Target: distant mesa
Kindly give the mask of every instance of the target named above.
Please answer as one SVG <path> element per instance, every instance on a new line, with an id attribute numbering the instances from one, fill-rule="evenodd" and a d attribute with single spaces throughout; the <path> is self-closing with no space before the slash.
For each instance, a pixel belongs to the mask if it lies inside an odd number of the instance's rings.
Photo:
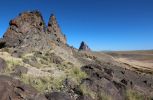
<path id="1" fill-rule="evenodd" d="M 62 33 L 60 28 L 56 20 L 56 18 L 52 13 L 51 15 L 48 24 L 48 26 L 46 26 L 42 16 L 40 12 L 36 10 L 37 11 L 30 11 L 24 12 L 20 14 L 19 15 L 19 16 L 11 20 L 9 24 L 9 28 L 7 30 L 4 34 L 3 38 L 1 39 L 0 40 L 0 48 L 6 47 L 10 47 L 26 50 L 34 50 L 32 49 L 41 50 L 46 50 L 51 48 L 56 45 L 65 45 L 66 43 L 66 36 Z"/>
<path id="2" fill-rule="evenodd" d="M 84 41 L 82 41 L 79 48 L 80 51 L 91 51 L 91 50 L 88 46 Z"/>

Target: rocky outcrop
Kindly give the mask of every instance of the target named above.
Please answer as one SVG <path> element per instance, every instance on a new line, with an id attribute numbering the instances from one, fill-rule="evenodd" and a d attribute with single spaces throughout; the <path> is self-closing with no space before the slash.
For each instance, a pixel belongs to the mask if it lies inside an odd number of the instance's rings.
<path id="1" fill-rule="evenodd" d="M 113 97 L 113 100 L 125 100 L 124 93 L 125 95 L 125 86 L 122 84 L 114 80 L 112 75 L 113 73 L 114 72 L 110 69 L 105 70 L 102 66 L 95 64 L 88 64 L 90 65 L 83 66 L 82 69 L 84 71 L 88 74 L 89 78 L 82 80 L 82 83 L 80 83 L 87 86 L 87 88 L 88 88 L 93 91 L 93 92 L 97 94 L 97 96 L 96 100 L 100 100 L 99 99 L 104 97 L 102 96 L 107 96 L 107 100 L 108 98 L 109 97 Z M 101 94 L 102 93 L 104 94 Z"/>
<path id="2" fill-rule="evenodd" d="M 19 81 L 10 77 L 6 76 L 0 76 L 0 100 L 47 100 L 44 95 L 39 94 L 34 88 L 28 85 L 23 84 Z"/>
<path id="3" fill-rule="evenodd" d="M 57 42 L 59 42 L 65 44 L 66 44 L 66 36 L 62 33 L 60 28 L 56 20 L 56 17 L 52 14 L 50 17 L 48 24 L 47 30 L 47 34 L 48 33 L 50 38 Z"/>
<path id="4" fill-rule="evenodd" d="M 79 50 L 84 51 L 91 51 L 91 50 L 88 46 L 83 40 L 80 45 Z"/>
<path id="5" fill-rule="evenodd" d="M 14 19 L 10 21 L 9 25 L 10 25 L 6 32 L 4 34 L 3 39 L 0 40 L 0 48 L 7 47 L 11 47 L 18 48 L 22 51 L 43 50 L 47 50 L 51 48 L 56 45 L 62 44 L 66 44 L 66 38 L 62 33 L 59 27 L 58 26 L 58 22 L 57 24 L 55 16 L 51 16 L 50 20 L 48 24 L 48 28 L 46 30 L 46 26 L 41 14 L 39 11 L 31 11 L 27 12 L 20 13 L 19 16 Z"/>
<path id="6" fill-rule="evenodd" d="M 3 39 L 6 43 L 5 45 L 8 47 L 16 47 L 31 48 L 33 47 L 39 49 L 43 48 L 43 45 L 47 42 L 42 40 L 45 39 L 45 34 L 44 30 L 45 26 L 43 19 L 40 12 L 36 11 L 31 11 L 33 12 L 24 12 L 19 15 L 19 16 L 12 20 L 11 20 L 9 24 L 10 26 L 6 32 L 5 33 L 3 37 L 4 37 Z"/>

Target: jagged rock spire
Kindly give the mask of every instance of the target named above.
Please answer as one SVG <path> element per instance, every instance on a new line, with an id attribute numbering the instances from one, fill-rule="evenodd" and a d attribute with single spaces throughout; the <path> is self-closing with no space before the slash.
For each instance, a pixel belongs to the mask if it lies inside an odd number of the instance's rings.
<path id="1" fill-rule="evenodd" d="M 59 27 L 58 22 L 56 20 L 56 16 L 55 18 L 54 14 L 51 14 L 48 24 L 48 32 L 53 33 L 61 33 L 61 31 Z"/>
<path id="2" fill-rule="evenodd" d="M 51 14 L 48 24 L 47 31 L 49 35 L 50 33 L 50 37 L 52 37 L 55 41 L 60 42 L 64 44 L 66 44 L 66 38 L 64 34 L 62 33 L 57 21 L 55 15 L 53 14 Z"/>
<path id="3" fill-rule="evenodd" d="M 91 51 L 91 50 L 88 46 L 83 40 L 80 45 L 79 50 L 86 51 Z"/>

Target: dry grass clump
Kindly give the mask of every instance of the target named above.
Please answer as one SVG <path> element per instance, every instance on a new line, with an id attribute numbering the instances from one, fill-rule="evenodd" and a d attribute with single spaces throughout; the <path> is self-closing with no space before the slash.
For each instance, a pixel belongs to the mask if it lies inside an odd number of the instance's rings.
<path id="1" fill-rule="evenodd" d="M 94 99 L 96 98 L 96 93 L 94 92 L 88 87 L 84 84 L 81 84 L 79 88 L 80 88 L 80 89 L 84 96 L 85 95 L 89 95 L 90 96 Z"/>
<path id="2" fill-rule="evenodd" d="M 81 84 L 79 87 L 83 95 L 87 95 L 91 97 L 96 100 L 113 100 L 112 97 L 104 92 L 97 93 L 91 90 L 90 87 L 89 87 L 85 84 Z"/>
<path id="3" fill-rule="evenodd" d="M 98 97 L 97 95 L 98 100 L 113 100 L 111 96 L 103 92 L 104 93 L 98 93 Z"/>
<path id="4" fill-rule="evenodd" d="M 142 94 L 134 90 L 130 89 L 129 88 L 126 92 L 126 96 L 127 100 L 147 100 L 149 99 L 145 99 L 147 98 Z"/>
<path id="5" fill-rule="evenodd" d="M 63 87 L 63 82 L 64 78 L 62 77 L 56 78 L 49 76 L 39 77 L 35 77 L 31 75 L 26 74 L 22 74 L 20 80 L 21 78 L 21 82 L 22 80 L 25 84 L 29 84 L 34 87 L 39 91 L 43 93 L 46 92 L 57 91 L 62 89 Z"/>
<path id="6" fill-rule="evenodd" d="M 87 74 L 80 69 L 81 68 L 76 67 L 72 67 L 71 70 L 70 68 L 67 74 L 68 77 L 74 82 L 78 85 L 79 83 L 80 85 L 81 80 L 85 78 L 87 78 Z"/>
<path id="7" fill-rule="evenodd" d="M 6 61 L 7 65 L 6 70 L 5 68 L 5 72 L 9 72 L 7 73 L 11 72 L 12 72 L 12 71 L 16 66 L 24 64 L 23 63 L 21 58 L 17 58 L 12 56 L 7 52 L 0 52 L 0 57 L 4 59 Z"/>

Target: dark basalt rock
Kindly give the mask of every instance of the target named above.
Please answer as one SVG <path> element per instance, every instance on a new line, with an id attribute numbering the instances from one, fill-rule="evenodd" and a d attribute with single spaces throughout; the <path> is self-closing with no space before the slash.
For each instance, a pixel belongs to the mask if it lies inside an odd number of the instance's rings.
<path id="1" fill-rule="evenodd" d="M 126 79 L 122 79 L 121 81 L 124 85 L 128 85 L 128 81 Z"/>
<path id="2" fill-rule="evenodd" d="M 76 100 L 95 100 L 90 97 L 91 96 L 84 95 L 83 96 L 79 96 Z"/>
<path id="3" fill-rule="evenodd" d="M 20 82 L 20 81 L 7 76 L 2 76 L 1 74 L 0 79 L 0 100 L 47 100 L 44 95 L 39 94 L 34 88 L 28 85 L 26 85 Z"/>
<path id="4" fill-rule="evenodd" d="M 4 40 L 0 39 L 0 49 L 5 47 L 5 43 L 6 43 Z"/>
<path id="5" fill-rule="evenodd" d="M 91 51 L 91 50 L 88 46 L 83 40 L 80 45 L 79 50 L 84 51 Z"/>
<path id="6" fill-rule="evenodd" d="M 125 100 L 126 97 L 125 94 L 128 89 L 133 89 L 134 87 L 134 91 L 142 93 L 144 97 L 152 97 L 152 93 L 153 89 L 152 86 L 153 81 L 152 74 L 144 74 L 138 73 L 132 70 L 126 69 L 122 67 L 124 65 L 116 65 L 104 63 L 102 64 L 90 64 L 82 67 L 82 70 L 86 72 L 88 75 L 89 76 L 88 79 L 84 79 L 82 82 L 82 84 L 87 85 L 89 88 L 97 93 L 102 92 L 107 94 L 113 97 L 113 100 Z M 119 94 L 116 94 L 117 93 Z"/>
<path id="7" fill-rule="evenodd" d="M 75 100 L 71 98 L 70 95 L 66 94 L 68 93 L 56 92 L 52 92 L 54 93 L 47 94 L 46 96 L 48 100 Z"/>
<path id="8" fill-rule="evenodd" d="M 104 68 L 104 71 L 112 77 L 113 77 L 113 70 L 112 69 Z"/>
<path id="9" fill-rule="evenodd" d="M 125 86 L 120 83 L 116 82 L 114 83 L 112 76 L 112 72 L 114 72 L 110 69 L 107 69 L 100 65 L 94 64 L 90 64 L 85 66 L 84 67 L 83 65 L 82 70 L 86 72 L 89 77 L 88 79 L 84 79 L 81 84 L 82 84 L 86 85 L 89 89 L 93 91 L 97 94 L 98 94 L 102 93 L 107 94 L 112 97 L 113 97 L 113 100 L 123 100 L 126 98 L 122 95 L 124 94 Z M 99 98 L 97 97 L 96 99 L 98 100 Z M 117 84 L 118 86 L 115 85 Z"/>

